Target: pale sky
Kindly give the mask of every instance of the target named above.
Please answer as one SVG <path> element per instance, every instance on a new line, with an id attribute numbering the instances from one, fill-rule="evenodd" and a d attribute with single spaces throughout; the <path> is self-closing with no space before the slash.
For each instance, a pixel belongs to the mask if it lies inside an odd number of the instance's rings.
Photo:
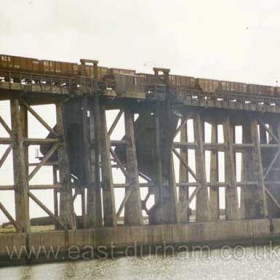
<path id="1" fill-rule="evenodd" d="M 48 59 L 71 61 L 77 61 L 81 58 L 89 58 L 98 59 L 102 65 L 136 69 L 140 71 L 149 70 L 154 66 L 170 67 L 173 73 L 184 74 L 199 77 L 205 77 L 275 85 L 275 80 L 280 79 L 279 67 L 280 63 L 279 49 L 280 37 L 280 2 L 276 0 L 175 0 L 171 1 L 141 0 L 84 0 L 80 1 L 68 0 L 16 0 L 10 1 L 0 0 L 1 53 L 27 56 Z"/>
<path id="2" fill-rule="evenodd" d="M 98 59 L 101 65 L 115 67 L 135 69 L 140 72 L 150 72 L 154 66 L 171 68 L 171 73 L 200 77 L 273 85 L 280 79 L 280 58 L 279 54 L 280 38 L 280 2 L 275 0 L 175 0 L 171 1 L 141 0 L 83 0 L 79 1 L 69 0 L 0 0 L 0 53 L 46 59 L 78 62 L 80 58 Z M 8 208 L 12 209 L 12 201 L 0 192 L 0 201 L 8 203 Z M 0 171 L 1 176 L 8 174 Z M 4 218 L 0 213 L 0 221 Z M 0 184 L 3 180 L 0 175 Z"/>

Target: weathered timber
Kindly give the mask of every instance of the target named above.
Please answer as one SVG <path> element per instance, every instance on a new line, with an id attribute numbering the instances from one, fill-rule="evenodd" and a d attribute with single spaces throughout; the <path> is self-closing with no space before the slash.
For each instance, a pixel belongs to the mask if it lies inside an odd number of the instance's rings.
<path id="1" fill-rule="evenodd" d="M 125 132 L 129 143 L 126 148 L 127 170 L 128 177 L 127 179 L 130 185 L 131 191 L 129 196 L 125 205 L 125 213 L 124 220 L 126 225 L 139 225 L 143 224 L 142 210 L 139 186 L 138 173 L 138 167 L 136 153 L 136 149 L 134 131 L 134 113 L 129 109 L 125 109 Z M 126 194 L 130 190 L 126 189 Z"/>
<path id="2" fill-rule="evenodd" d="M 186 186 L 180 186 L 179 189 L 179 205 L 178 203 L 179 219 L 180 223 L 185 223 L 189 221 L 189 217 L 190 211 L 183 211 L 184 207 L 184 206 L 187 202 L 189 198 L 189 188 Z M 180 160 L 179 167 L 179 182 L 188 182 L 189 180 L 189 173 L 185 165 L 188 165 L 188 150 L 180 149 L 180 158 L 183 160 Z M 187 130 L 187 119 L 181 119 L 180 132 L 181 132 L 180 139 L 181 142 L 186 142 L 188 141 Z"/>
<path id="3" fill-rule="evenodd" d="M 206 177 L 205 158 L 205 154 L 203 146 L 203 127 L 202 120 L 200 114 L 195 114 L 193 119 L 194 127 L 194 138 L 197 143 L 198 147 L 195 152 L 196 164 L 196 173 L 200 183 L 201 187 L 198 191 L 196 197 L 196 222 L 205 222 L 209 221 L 210 217 L 209 212 L 209 206 L 208 191 L 206 183 Z"/>
<path id="4" fill-rule="evenodd" d="M 61 186 L 60 191 L 60 219 L 67 228 L 72 229 L 76 227 L 73 203 L 72 202 L 72 192 L 70 176 L 70 170 L 68 153 L 64 127 L 63 110 L 63 103 L 57 103 L 56 106 L 57 130 L 57 132 L 63 140 L 58 151 L 58 158 L 59 178 L 59 182 Z"/>
<path id="5" fill-rule="evenodd" d="M 11 104 L 11 114 L 12 128 L 13 150 L 14 175 L 15 193 L 15 203 L 16 221 L 19 226 L 18 230 L 22 232 L 30 232 L 29 210 L 28 187 L 27 170 L 26 163 L 26 155 L 24 145 L 24 135 L 25 119 L 21 118 L 20 107 L 19 100 L 13 99 L 10 104 Z"/>
<path id="6" fill-rule="evenodd" d="M 104 106 L 100 104 L 100 124 L 99 128 L 100 146 L 101 158 L 102 180 L 103 201 L 104 221 L 104 226 L 109 227 L 113 227 L 117 225 L 115 205 L 114 190 L 111 164 L 110 155 L 110 141 L 107 129 L 106 114 Z"/>
<path id="7" fill-rule="evenodd" d="M 220 214 L 219 213 L 219 187 L 217 186 L 212 186 L 214 187 L 210 187 L 209 199 L 209 203 L 210 217 L 211 221 L 215 221 L 219 219 Z M 211 183 L 218 182 L 219 177 L 218 152 L 216 151 L 211 151 L 210 174 L 210 181 Z M 217 143 L 218 139 L 217 123 L 212 122 L 211 127 L 211 143 Z"/>
<path id="8" fill-rule="evenodd" d="M 235 155 L 232 148 L 233 144 L 234 132 L 234 127 L 232 123 L 229 115 L 226 115 L 224 123 L 224 141 L 226 146 L 225 157 L 225 174 L 226 182 L 229 182 L 229 187 L 226 188 L 226 219 L 231 220 L 235 220 L 239 218 L 238 205 L 238 199 L 236 182 L 235 167 Z"/>
<path id="9" fill-rule="evenodd" d="M 89 227 L 102 227 L 102 215 L 101 198 L 100 175 L 99 161 L 100 157 L 99 132 L 99 105 L 98 96 L 95 96 L 92 103 L 87 100 L 84 101 L 84 106 L 89 112 L 88 123 L 87 127 L 84 123 L 84 130 L 88 129 L 90 131 L 84 131 L 85 143 L 85 152 L 87 153 L 86 160 L 86 175 L 88 178 L 87 206 L 87 218 L 88 216 L 87 225 Z"/>

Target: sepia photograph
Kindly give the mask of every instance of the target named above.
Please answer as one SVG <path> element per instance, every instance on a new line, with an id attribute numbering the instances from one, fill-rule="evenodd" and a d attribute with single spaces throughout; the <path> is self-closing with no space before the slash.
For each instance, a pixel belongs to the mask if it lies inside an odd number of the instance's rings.
<path id="1" fill-rule="evenodd" d="M 0 269 L 0 280 L 175 280 L 280 279 L 280 2 L 276 0 L 81 0 L 0 0 Z"/>

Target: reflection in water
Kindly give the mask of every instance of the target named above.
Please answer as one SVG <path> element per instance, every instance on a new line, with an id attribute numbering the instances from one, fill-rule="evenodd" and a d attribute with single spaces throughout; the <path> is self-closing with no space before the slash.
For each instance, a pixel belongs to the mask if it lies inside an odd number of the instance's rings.
<path id="1" fill-rule="evenodd" d="M 102 280 L 112 280 L 131 279 L 135 280 L 158 279 L 224 279 L 280 279 L 280 250 L 273 252 L 274 249 L 263 247 L 258 247 L 258 249 L 254 248 L 239 249 L 234 252 L 227 250 L 215 250 L 201 254 L 201 252 L 186 252 L 177 254 L 174 256 L 153 256 L 120 258 L 108 260 L 101 260 L 70 262 L 19 267 L 7 268 L 0 269 L 0 279 L 11 280 L 89 280 L 93 279 Z"/>

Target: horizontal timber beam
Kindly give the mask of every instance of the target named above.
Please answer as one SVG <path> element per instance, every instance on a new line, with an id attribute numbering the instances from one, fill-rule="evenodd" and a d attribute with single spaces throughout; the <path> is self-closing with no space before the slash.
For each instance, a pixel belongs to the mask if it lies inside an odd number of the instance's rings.
<path id="1" fill-rule="evenodd" d="M 37 138 L 28 138 L 24 140 L 24 143 L 28 145 L 37 145 L 46 144 L 50 144 L 54 143 L 53 144 L 61 142 L 62 141 L 58 138 L 41 138 L 43 139 Z"/>
<path id="2" fill-rule="evenodd" d="M 173 144 L 173 148 L 178 149 L 185 149 L 183 148 L 190 149 L 195 149 L 197 148 L 197 144 L 193 142 L 174 142 Z M 203 143 L 203 146 L 205 150 L 213 150 L 224 151 L 225 149 L 225 144 L 223 143 Z M 245 143 L 241 144 L 233 144 L 233 149 L 236 151 L 240 151 L 248 149 L 252 149 L 254 148 L 254 144 L 248 143 Z M 260 144 L 260 148 L 279 148 L 280 146 L 279 144 Z"/>

